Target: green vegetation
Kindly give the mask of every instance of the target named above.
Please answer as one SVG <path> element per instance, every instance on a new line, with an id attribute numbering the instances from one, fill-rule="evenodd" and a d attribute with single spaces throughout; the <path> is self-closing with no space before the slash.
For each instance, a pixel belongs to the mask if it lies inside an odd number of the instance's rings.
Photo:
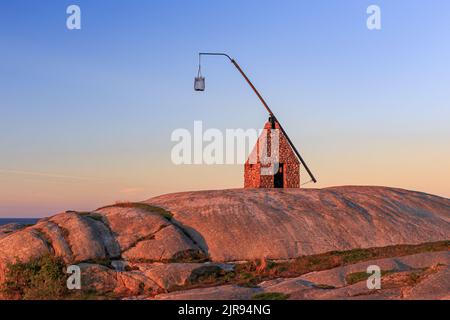
<path id="1" fill-rule="evenodd" d="M 81 216 L 87 216 L 91 214 L 91 212 L 87 211 L 75 212 L 77 211 L 66 211 L 66 213 L 69 212 L 76 213 L 80 215 Z"/>
<path id="2" fill-rule="evenodd" d="M 167 261 L 170 263 L 193 263 L 204 262 L 209 261 L 209 258 L 202 251 L 198 250 L 188 249 L 190 250 L 181 251 L 175 254 L 172 258 Z"/>
<path id="3" fill-rule="evenodd" d="M 175 255 L 168 259 L 157 259 L 159 260 L 140 258 L 133 258 L 127 260 L 134 263 L 192 263 L 200 263 L 210 261 L 208 256 L 200 250 L 189 249 L 187 250 L 178 252 Z M 149 236 L 148 239 L 152 239 Z"/>
<path id="4" fill-rule="evenodd" d="M 356 249 L 347 251 L 335 252 L 329 252 L 332 254 L 334 253 L 340 257 L 344 265 L 368 260 L 392 257 L 397 257 L 420 253 L 425 252 L 430 252 L 445 251 L 450 249 L 450 240 L 443 241 L 433 242 L 415 245 L 396 245 L 384 247 L 371 248 L 365 249 Z"/>
<path id="5" fill-rule="evenodd" d="M 68 276 L 65 272 L 66 267 L 63 261 L 59 258 L 48 255 L 26 262 L 18 262 L 7 265 L 7 271 L 5 275 L 5 281 L 0 289 L 0 293 L 7 299 L 30 300 L 49 300 L 72 299 L 99 299 L 112 298 L 107 296 L 99 296 L 95 291 L 89 290 L 68 290 L 66 283 Z"/>
<path id="6" fill-rule="evenodd" d="M 192 284 L 199 283 L 215 283 L 218 278 L 228 278 L 226 274 L 230 274 L 230 272 L 228 272 L 219 267 L 214 265 L 209 265 L 211 266 L 206 266 L 193 270 L 193 271 L 187 281 L 187 282 Z M 231 281 L 231 278 L 227 279 Z"/>
<path id="7" fill-rule="evenodd" d="M 267 293 L 263 293 L 255 294 L 252 298 L 252 300 L 287 300 L 289 297 L 289 295 L 287 294 L 275 292 L 265 292 Z"/>
<path id="8" fill-rule="evenodd" d="M 369 274 L 366 272 L 354 272 L 356 273 L 351 273 L 346 275 L 346 282 L 349 286 L 358 282 L 367 280 L 368 278 L 371 274 Z M 383 276 L 395 272 L 394 270 L 381 270 L 381 276 Z"/>
<path id="9" fill-rule="evenodd" d="M 367 280 L 370 275 L 371 274 L 369 274 L 365 272 L 357 272 L 353 273 L 347 274 L 345 279 L 347 284 L 350 285 L 351 285 L 364 280 Z"/>
<path id="10" fill-rule="evenodd" d="M 335 286 L 324 284 L 315 284 L 313 285 L 315 288 L 322 289 L 335 289 Z"/>
<path id="11" fill-rule="evenodd" d="M 417 284 L 419 282 L 420 278 L 420 273 L 412 272 L 408 275 L 410 283 L 413 284 Z"/>
<path id="12" fill-rule="evenodd" d="M 256 286 L 263 281 L 279 278 L 290 278 L 297 277 L 310 272 L 326 270 L 337 267 L 375 259 L 404 256 L 424 252 L 446 251 L 450 249 L 450 241 L 440 241 L 438 242 L 415 245 L 401 245 L 378 248 L 359 249 L 344 251 L 334 251 L 316 255 L 306 256 L 302 256 L 292 260 L 283 262 L 276 262 L 265 259 L 237 264 L 232 272 L 228 272 L 222 271 L 210 274 L 206 276 L 192 279 L 182 289 L 203 287 L 227 284 L 236 284 L 242 286 L 252 287 Z M 348 275 L 347 283 L 352 284 L 367 279 L 368 273 L 357 273 Z M 332 286 L 322 285 L 317 285 L 323 289 L 332 289 Z M 382 275 L 389 274 L 390 270 L 386 271 L 382 271 Z"/>
<path id="13" fill-rule="evenodd" d="M 373 258 L 374 252 L 369 250 L 363 249 L 355 249 L 353 250 L 346 251 L 340 252 L 336 252 L 337 256 L 342 260 L 342 263 L 347 264 L 355 263 L 355 262 L 367 260 Z"/>
<path id="14" fill-rule="evenodd" d="M 450 240 L 417 245 L 403 245 L 380 248 L 359 249 L 339 252 L 335 251 L 311 256 L 303 256 L 289 261 L 277 262 L 264 259 L 235 264 L 233 271 L 227 271 L 214 265 L 196 270 L 183 286 L 171 288 L 171 291 L 176 290 L 231 284 L 249 287 L 254 287 L 263 281 L 279 278 L 290 278 L 314 271 L 319 271 L 364 261 L 371 259 L 395 257 L 423 252 L 446 251 L 450 249 Z M 66 286 L 67 276 L 64 262 L 59 258 L 48 255 L 26 262 L 18 261 L 7 266 L 4 283 L 0 289 L 0 294 L 7 299 L 109 299 L 116 297 L 112 293 L 100 295 L 94 291 L 84 290 L 68 290 Z M 188 262 L 201 261 L 205 258 L 199 252 L 187 251 L 174 258 L 172 262 Z M 364 272 L 357 272 L 346 275 L 347 284 L 353 284 L 367 279 L 369 275 Z M 274 292 L 256 295 L 252 298 L 265 300 L 274 299 L 285 299 L 289 296 Z M 420 269 L 408 275 L 407 282 L 414 283 L 420 281 L 421 276 Z M 90 261 L 90 262 L 111 267 L 111 263 L 109 259 Z M 335 287 L 324 284 L 316 284 L 315 288 L 326 289 L 332 289 Z M 385 269 L 382 276 L 394 271 Z"/>
<path id="15" fill-rule="evenodd" d="M 126 208 L 138 208 L 146 211 L 150 213 L 155 213 L 160 215 L 170 221 L 173 217 L 173 215 L 171 212 L 159 207 L 150 205 L 148 204 L 137 202 L 118 202 L 113 205 L 111 205 L 99 208 L 98 210 L 115 207 Z"/>
<path id="16" fill-rule="evenodd" d="M 6 280 L 2 289 L 2 293 L 9 299 L 60 299 L 66 294 L 65 277 L 63 272 L 64 264 L 61 260 L 48 256 L 46 256 L 27 263 L 18 262 L 7 266 L 8 270 L 6 274 Z"/>

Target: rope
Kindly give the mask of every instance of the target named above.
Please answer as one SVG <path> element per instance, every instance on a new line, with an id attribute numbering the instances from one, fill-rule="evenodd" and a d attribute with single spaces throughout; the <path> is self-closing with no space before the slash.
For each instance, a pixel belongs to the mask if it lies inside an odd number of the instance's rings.
<path id="1" fill-rule="evenodd" d="M 202 76 L 201 73 L 201 56 L 199 53 L 199 62 L 198 73 L 197 77 L 201 77 Z"/>
<path id="2" fill-rule="evenodd" d="M 302 186 L 313 182 L 313 181 L 312 179 L 308 181 L 301 184 L 299 185 Z"/>

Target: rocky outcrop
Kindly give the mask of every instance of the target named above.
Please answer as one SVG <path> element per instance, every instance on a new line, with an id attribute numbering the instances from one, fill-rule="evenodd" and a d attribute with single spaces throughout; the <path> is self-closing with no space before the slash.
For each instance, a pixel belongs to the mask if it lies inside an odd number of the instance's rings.
<path id="1" fill-rule="evenodd" d="M 0 228 L 0 239 L 8 235 L 9 234 L 22 229 L 25 228 L 25 225 L 16 223 L 9 223 L 11 224 L 1 225 Z"/>
<path id="2" fill-rule="evenodd" d="M 416 285 L 402 291 L 402 298 L 407 299 L 416 299 L 423 300 L 421 299 L 432 300 L 440 299 L 445 300 L 450 300 L 450 269 L 448 265 L 444 267 L 437 267 L 424 279 Z"/>
<path id="3" fill-rule="evenodd" d="M 294 278 L 281 278 L 262 282 L 256 286 L 249 288 L 232 285 L 227 285 L 210 288 L 202 288 L 155 295 L 154 299 L 161 300 L 202 300 L 206 299 L 251 300 L 256 294 L 269 293 L 281 293 L 292 299 L 306 300 L 319 299 L 440 299 L 450 299 L 450 252 L 436 252 L 419 254 L 397 258 L 373 260 L 323 271 L 310 273 Z M 381 289 L 368 289 L 365 280 L 352 284 L 347 284 L 345 280 L 347 275 L 357 272 L 366 272 L 368 265 L 378 265 L 384 271 L 390 270 L 388 274 L 382 276 Z"/>
<path id="4" fill-rule="evenodd" d="M 81 263 L 80 265 L 82 272 L 82 280 L 83 288 L 94 290 L 98 293 L 103 294 L 112 292 L 120 296 L 133 296 L 142 295 L 149 296 L 174 290 L 187 284 L 199 275 L 211 273 L 223 268 L 221 264 L 205 263 L 172 263 L 168 264 L 156 263 L 138 263 L 129 265 L 128 271 L 117 271 L 102 265 Z"/>
<path id="5" fill-rule="evenodd" d="M 427 252 L 408 256 L 373 260 L 352 264 L 350 265 L 317 272 L 313 272 L 300 277 L 304 281 L 329 285 L 336 287 L 342 287 L 346 285 L 346 277 L 348 274 L 360 272 L 366 272 L 368 266 L 373 265 L 379 266 L 381 270 L 401 272 L 426 268 L 438 264 L 442 264 L 450 266 L 450 251 L 443 251 L 441 252 Z"/>
<path id="6" fill-rule="evenodd" d="M 161 288 L 168 290 L 183 286 L 193 277 L 197 274 L 203 272 L 208 272 L 208 270 L 219 268 L 217 265 L 194 263 L 172 263 L 168 264 L 134 264 L 135 267 L 146 276 L 151 279 Z"/>
<path id="7" fill-rule="evenodd" d="M 150 209 L 146 210 L 142 208 L 127 207 L 121 206 L 108 206 L 95 211 L 102 216 L 103 221 L 109 226 L 111 231 L 115 236 L 119 245 L 121 250 L 125 251 L 135 246 L 139 242 L 144 239 L 150 238 L 157 232 L 171 224 L 166 218 L 157 213 L 153 213 Z"/>
<path id="8" fill-rule="evenodd" d="M 51 249 L 48 243 L 41 233 L 37 230 L 29 228 L 15 232 L 1 239 L 0 240 L 0 283 L 3 282 L 8 263 L 10 263 L 18 260 L 23 261 L 27 261 L 49 253 Z"/>
<path id="9" fill-rule="evenodd" d="M 113 258 L 120 256 L 120 249 L 114 237 L 108 227 L 101 221 L 94 219 L 89 215 L 70 211 L 52 217 L 39 222 L 31 228 L 39 231 L 43 233 L 56 254 L 62 256 L 67 262 L 76 262 L 89 260 Z"/>
<path id="10" fill-rule="evenodd" d="M 450 200 L 422 193 L 393 188 L 377 187 L 336 187 L 321 189 L 243 189 L 190 192 L 166 195 L 150 199 L 146 203 L 162 207 L 172 212 L 175 221 L 195 239 L 214 261 L 249 260 L 264 257 L 275 259 L 284 259 L 336 250 L 345 250 L 356 248 L 381 247 L 398 244 L 413 244 L 450 239 Z"/>
<path id="11" fill-rule="evenodd" d="M 188 290 L 170 293 L 166 294 L 162 294 L 155 296 L 155 300 L 249 300 L 254 295 L 263 291 L 259 288 L 255 288 L 243 287 L 235 285 L 226 285 L 222 286 L 197 289 Z"/>
<path id="12" fill-rule="evenodd" d="M 122 296 L 151 295 L 162 294 L 161 299 L 172 298 L 170 291 L 181 289 L 196 279 L 223 270 L 229 271 L 234 267 L 223 262 L 250 261 L 263 258 L 278 260 L 333 251 L 404 244 L 417 244 L 450 239 L 450 200 L 417 192 L 381 187 L 338 187 L 322 189 L 245 189 L 189 192 L 160 196 L 141 203 L 120 203 L 88 212 L 67 211 L 41 220 L 33 226 L 24 227 L 12 226 L 0 228 L 0 285 L 4 280 L 7 264 L 19 261 L 25 262 L 44 255 L 60 256 L 66 264 L 80 264 L 85 285 L 100 292 L 113 292 Z M 345 282 L 345 274 L 362 268 L 365 264 L 356 264 L 302 276 L 298 279 L 277 279 L 270 285 L 277 286 L 266 290 L 265 284 L 253 290 L 232 285 L 221 291 L 217 288 L 208 288 L 207 294 L 215 298 L 222 293 L 225 297 L 236 298 L 277 288 L 293 294 L 319 296 L 325 292 L 311 284 L 326 284 L 345 289 L 358 288 L 357 284 L 348 286 Z M 429 268 L 431 263 L 449 263 L 442 254 L 431 253 L 420 258 L 414 256 L 378 261 L 384 268 L 395 269 L 399 273 L 412 271 L 401 267 Z M 446 273 L 440 269 L 423 279 L 424 289 L 418 286 L 401 294 L 411 297 L 424 295 L 429 286 L 442 290 L 438 282 Z M 190 292 L 200 298 L 205 296 L 202 288 Z M 181 291 L 176 297 L 183 297 Z"/>
<path id="13" fill-rule="evenodd" d="M 383 276 L 380 290 L 371 290 L 367 288 L 366 281 L 362 281 L 355 284 L 335 289 L 326 289 L 312 288 L 308 290 L 301 290 L 295 291 L 290 294 L 290 299 L 307 299 L 311 300 L 324 299 L 331 300 L 329 299 L 374 300 L 397 300 L 401 299 L 406 300 L 426 299 L 433 300 L 445 300 L 449 298 L 450 286 L 450 281 L 448 280 L 449 270 L 449 266 L 432 266 L 424 272 L 410 271 L 398 272 Z M 416 279 L 418 273 L 419 275 L 417 280 L 412 281 L 411 279 Z"/>
<path id="14" fill-rule="evenodd" d="M 134 247 L 127 250 L 123 253 L 123 257 L 128 260 L 137 261 L 166 261 L 177 260 L 177 258 L 183 258 L 184 253 L 188 256 L 191 255 L 202 254 L 202 250 L 194 243 L 178 228 L 172 225 L 170 225 L 157 232 L 151 239 L 139 241 Z"/>
<path id="15" fill-rule="evenodd" d="M 68 264 L 78 264 L 82 270 L 83 288 L 102 294 L 111 292 L 120 296 L 145 294 L 150 295 L 167 291 L 178 286 L 182 286 L 193 277 L 215 268 L 221 268 L 221 265 L 198 263 L 194 262 L 207 260 L 207 256 L 191 238 L 179 227 L 170 221 L 170 215 L 163 215 L 159 208 L 140 204 L 121 204 L 102 208 L 92 212 L 82 212 L 68 211 L 41 220 L 34 225 L 18 231 L 9 227 L 4 237 L 0 239 L 0 284 L 4 279 L 7 265 L 18 261 L 27 262 L 35 258 L 48 254 L 60 257 Z M 194 263 L 176 263 L 185 261 Z"/>

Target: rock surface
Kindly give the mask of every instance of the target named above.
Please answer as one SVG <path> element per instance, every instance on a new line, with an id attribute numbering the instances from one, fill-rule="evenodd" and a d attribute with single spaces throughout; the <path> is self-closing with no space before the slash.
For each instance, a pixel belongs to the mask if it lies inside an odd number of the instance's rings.
<path id="1" fill-rule="evenodd" d="M 450 299 L 450 252 L 435 252 L 419 254 L 397 258 L 379 259 L 318 272 L 314 272 L 294 278 L 286 279 L 281 278 L 262 282 L 254 288 L 249 288 L 227 285 L 210 288 L 201 288 L 156 295 L 153 299 L 162 300 L 202 300 L 211 299 L 250 300 L 255 294 L 268 293 L 282 293 L 288 295 L 290 299 L 308 300 L 317 299 L 435 299 Z M 381 290 L 368 290 L 365 280 L 350 285 L 345 282 L 345 276 L 355 272 L 365 272 L 368 265 L 379 265 L 382 270 L 391 270 L 389 274 L 382 276 Z M 411 281 L 411 273 L 419 274 L 417 280 Z"/>
<path id="2" fill-rule="evenodd" d="M 336 187 L 323 189 L 245 189 L 190 192 L 160 196 L 141 203 L 116 204 L 88 212 L 67 211 L 41 220 L 33 226 L 24 227 L 12 226 L 0 227 L 0 284 L 4 281 L 7 264 L 18 261 L 27 262 L 34 258 L 49 254 L 60 257 L 68 264 L 80 264 L 85 285 L 100 292 L 113 292 L 122 296 L 150 296 L 157 295 L 157 299 L 186 298 L 235 299 L 250 298 L 254 293 L 275 290 L 289 293 L 292 297 L 305 298 L 337 297 L 346 298 L 363 289 L 360 282 L 349 286 L 345 283 L 345 275 L 350 272 L 357 272 L 367 267 L 367 262 L 309 274 L 293 279 L 276 279 L 254 288 L 243 288 L 233 285 L 174 292 L 197 277 L 222 270 L 232 271 L 234 265 L 223 262 L 250 261 L 263 258 L 274 259 L 287 259 L 330 251 L 404 244 L 416 244 L 450 239 L 450 200 L 422 193 L 383 187 Z M 395 286 L 388 291 L 371 295 L 371 298 L 393 297 L 414 298 L 422 296 L 445 298 L 443 291 L 448 290 L 448 270 L 442 265 L 422 278 L 419 284 L 401 289 Z M 428 268 L 439 263 L 449 266 L 448 254 L 435 252 L 377 261 L 383 269 L 395 269 L 398 277 L 403 273 L 407 274 L 421 268 Z M 336 286 L 335 290 L 325 290 L 317 287 L 318 283 Z"/>
<path id="3" fill-rule="evenodd" d="M 183 253 L 196 252 L 203 252 L 185 235 L 184 235 L 180 229 L 172 225 L 170 225 L 157 232 L 152 239 L 140 241 L 133 247 L 122 253 L 124 259 L 136 261 L 167 261 L 175 258 Z"/>
<path id="4" fill-rule="evenodd" d="M 22 229 L 25 228 L 25 225 L 16 223 L 9 223 L 11 224 L 1 225 L 0 228 L 0 239 L 8 235 L 9 234 Z"/>
<path id="5" fill-rule="evenodd" d="M 188 290 L 165 294 L 160 294 L 155 297 L 156 300 L 249 300 L 254 295 L 263 291 L 259 288 L 252 288 L 242 287 L 234 285 L 223 285 L 225 286 L 211 287 L 207 288 L 195 289 Z"/>
<path id="6" fill-rule="evenodd" d="M 430 275 L 425 279 L 415 286 L 412 287 L 407 290 L 402 291 L 402 298 L 407 299 L 421 299 L 434 300 L 439 299 L 446 300 L 450 300 L 450 267 L 447 266 L 437 270 L 436 273 Z"/>
<path id="7" fill-rule="evenodd" d="M 85 289 L 92 289 L 99 293 L 106 293 L 113 292 L 122 296 L 129 296 L 144 295 L 149 296 L 173 290 L 188 283 L 192 279 L 202 274 L 223 268 L 220 264 L 208 263 L 171 263 L 167 264 L 159 263 L 130 263 L 131 270 L 127 271 L 117 271 L 102 265 L 95 264 L 81 263 L 79 265 L 82 271 L 82 282 Z"/>
<path id="8" fill-rule="evenodd" d="M 245 189 L 189 192 L 165 195 L 147 200 L 149 204 L 160 206 L 172 212 L 176 221 L 209 255 L 215 261 L 250 260 L 265 257 L 272 259 L 284 259 L 336 250 L 345 250 L 356 248 L 381 247 L 398 244 L 413 244 L 450 239 L 450 200 L 422 193 L 383 187 L 334 187 L 322 189 Z"/>
<path id="9" fill-rule="evenodd" d="M 441 252 L 430 252 L 422 253 L 401 257 L 372 260 L 353 264 L 346 266 L 317 272 L 313 272 L 302 276 L 300 279 L 314 283 L 330 285 L 336 287 L 341 287 L 347 285 L 345 278 L 349 273 L 366 272 L 368 266 L 373 265 L 379 266 L 381 270 L 386 271 L 394 270 L 395 271 L 406 271 L 424 268 L 439 264 L 450 265 L 450 252 L 446 251 Z"/>
<path id="10" fill-rule="evenodd" d="M 96 211 L 101 214 L 111 230 L 116 236 L 117 241 L 122 251 L 128 250 L 142 240 L 152 236 L 161 229 L 170 225 L 170 223 L 167 219 L 156 213 L 154 213 L 138 208 L 128 208 L 111 206 L 102 208 Z"/>

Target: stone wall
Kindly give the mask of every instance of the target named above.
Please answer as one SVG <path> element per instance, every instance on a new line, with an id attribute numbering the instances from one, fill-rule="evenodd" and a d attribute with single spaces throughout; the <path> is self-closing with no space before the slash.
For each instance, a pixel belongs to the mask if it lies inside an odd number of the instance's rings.
<path id="1" fill-rule="evenodd" d="M 272 127 L 271 121 L 267 121 L 264 127 L 265 130 L 258 139 L 257 143 L 251 153 L 245 164 L 244 173 L 244 188 L 274 188 L 274 175 L 261 175 L 261 166 L 265 166 L 260 163 L 259 148 L 266 145 L 267 149 L 267 153 L 270 157 L 271 149 L 271 143 L 270 130 Z M 279 129 L 279 123 L 275 122 L 275 129 L 279 130 L 279 150 L 277 150 L 279 162 L 284 165 L 284 180 L 283 184 L 284 188 L 300 188 L 300 164 L 288 141 Z M 249 159 L 257 159 L 255 164 L 250 163 Z M 267 144 L 264 144 L 265 140 L 267 140 Z"/>

